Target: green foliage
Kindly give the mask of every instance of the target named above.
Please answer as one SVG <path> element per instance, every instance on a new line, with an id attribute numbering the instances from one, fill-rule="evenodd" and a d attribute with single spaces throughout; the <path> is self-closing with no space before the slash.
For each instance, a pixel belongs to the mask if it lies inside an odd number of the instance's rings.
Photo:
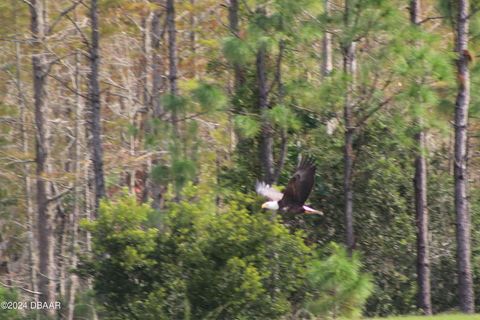
<path id="1" fill-rule="evenodd" d="M 311 259 L 310 250 L 304 243 L 301 233 L 292 234 L 275 218 L 266 213 L 250 213 L 245 208 L 244 203 L 252 203 L 255 199 L 237 194 L 236 201 L 231 201 L 220 209 L 215 207 L 214 196 L 210 193 L 190 186 L 186 188 L 182 196 L 185 200 L 172 204 L 165 213 L 155 213 L 146 205 L 138 205 L 133 198 L 123 197 L 115 201 L 102 203 L 97 221 L 82 224 L 93 234 L 93 258 L 85 262 L 82 271 L 95 277 L 95 289 L 108 317 L 112 319 L 129 319 L 133 316 L 145 319 L 276 319 L 290 310 L 292 306 L 292 296 L 303 293 L 307 266 Z M 166 215 L 161 226 L 149 227 L 148 216 Z"/>
<path id="2" fill-rule="evenodd" d="M 11 309 L 7 308 L 4 308 L 2 303 L 2 308 L 0 308 L 0 318 L 3 319 L 15 320 L 19 320 L 23 319 L 23 318 L 19 310 L 13 306 L 12 307 Z M 22 301 L 14 290 L 8 289 L 0 286 L 0 302 L 17 302 Z M 8 303 L 6 307 L 9 307 Z"/>
<path id="3" fill-rule="evenodd" d="M 169 167 L 165 165 L 160 164 L 153 167 L 150 174 L 154 182 L 157 183 L 164 185 L 167 185 L 170 180 L 170 171 Z"/>
<path id="4" fill-rule="evenodd" d="M 293 112 L 290 109 L 283 105 L 277 105 L 270 109 L 269 109 L 267 114 L 271 122 L 277 125 L 282 128 L 288 129 L 292 129 L 296 130 L 300 128 L 300 123 Z"/>
<path id="5" fill-rule="evenodd" d="M 82 223 L 93 234 L 93 257 L 83 259 L 81 274 L 94 276 L 100 315 L 113 319 L 275 319 L 304 306 L 320 316 L 357 316 L 364 303 L 366 316 L 417 313 L 415 256 L 416 250 L 413 183 L 414 159 L 419 152 L 427 156 L 432 299 L 435 313 L 452 310 L 458 305 L 457 284 L 451 277 L 456 273 L 455 222 L 450 134 L 457 85 L 453 33 L 457 11 L 454 0 L 428 1 L 421 26 L 412 26 L 403 0 L 351 0 L 346 24 L 345 8 L 336 3 L 326 15 L 319 0 L 239 0 L 239 33 L 233 36 L 223 25 L 227 20 L 227 10 L 217 10 L 215 1 L 175 1 L 178 29 L 185 33 L 177 42 L 180 95 L 168 94 L 167 82 L 162 83 L 159 97 L 152 89 L 152 70 L 159 69 L 162 77 L 168 74 L 164 7 L 153 1 L 99 0 L 103 73 L 110 83 L 101 92 L 108 107 L 104 109 L 105 162 L 125 153 L 125 136 L 132 136 L 149 151 L 136 144 L 134 157 L 118 157 L 119 164 L 106 165 L 107 192 L 125 183 L 124 170 L 138 169 L 147 158 L 153 162 L 150 178 L 163 188 L 167 207 L 158 213 L 126 196 L 102 204 L 98 221 Z M 0 103 L 0 143 L 3 160 L 0 179 L 0 241 L 6 258 L 14 262 L 27 247 L 23 165 L 34 158 L 35 132 L 33 109 L 26 108 L 28 153 L 20 152 L 16 85 L 15 44 L 19 44 L 21 82 L 24 88 L 32 88 L 28 60 L 32 53 L 29 42 L 18 41 L 29 29 L 29 6 L 17 0 L 0 1 L 0 29 L 5 39 L 0 86 L 5 98 Z M 289 233 L 278 218 L 259 210 L 260 199 L 250 197 L 256 179 L 262 176 L 259 153 L 261 126 L 265 120 L 272 126 L 274 164 L 279 164 L 284 132 L 287 140 L 287 158 L 277 185 L 286 186 L 300 154 L 314 155 L 318 167 L 315 187 L 308 201 L 326 215 L 298 217 Z M 342 120 L 346 91 L 352 93 L 354 125 L 354 224 L 358 250 L 362 255 L 361 269 L 357 257 L 350 261 L 340 247 L 328 246 L 326 261 L 313 259 L 311 242 L 322 247 L 331 242 L 342 242 L 345 226 L 343 215 L 344 126 Z M 71 161 L 65 158 L 65 134 L 73 129 L 72 94 L 56 81 L 48 81 L 49 102 L 56 119 L 52 122 L 51 177 L 62 188 L 72 182 Z M 470 163 L 470 212 L 472 216 L 472 247 L 475 292 L 480 292 L 480 195 L 478 189 L 478 161 L 472 148 Z M 51 72 L 68 79 L 74 57 L 68 53 L 84 48 L 78 33 L 68 35 L 69 40 L 50 47 L 58 32 L 71 23 L 64 15 L 44 44 L 66 63 L 54 64 Z M 472 61 L 469 142 L 476 147 L 480 106 L 480 63 Z M 144 88 L 159 102 L 161 114 L 152 119 L 150 111 L 132 122 L 128 101 L 140 99 Z M 326 79 L 320 75 L 321 43 L 326 31 L 332 35 L 334 70 Z M 260 110 L 256 54 L 260 48 L 264 50 L 268 111 Z M 356 73 L 354 78 L 341 70 L 344 44 L 356 39 Z M 471 14 L 469 50 L 474 57 L 479 51 L 480 14 Z M 92 291 L 79 296 L 76 317 L 91 318 Z M 160 14 L 161 48 L 148 50 L 156 36 L 147 37 L 144 31 L 155 31 L 153 14 Z M 46 9 L 49 22 L 60 18 L 69 1 L 51 2 Z M 427 131 L 428 150 L 419 150 L 413 138 L 421 130 Z M 72 192 L 59 200 L 67 213 L 71 211 L 74 196 Z M 68 14 L 82 22 L 88 12 L 83 5 Z M 176 111 L 179 131 L 174 132 L 170 117 Z M 331 134 L 324 129 L 332 120 L 340 120 Z M 234 70 L 239 71 L 240 87 L 234 87 Z M 0 314 L 0 318 L 16 319 L 17 314 Z M 31 101 L 32 93 L 26 90 L 24 98 Z M 12 292 L 3 288 L 0 297 Z M 285 46 L 280 58 L 280 42 Z M 480 293 L 475 296 L 480 307 Z M 352 90 L 347 85 L 355 80 Z M 203 190 L 208 182 L 211 190 Z"/>
<path id="6" fill-rule="evenodd" d="M 243 115 L 237 115 L 234 120 L 236 127 L 244 137 L 249 138 L 255 137 L 258 134 L 260 130 L 260 123 L 253 118 L 254 117 Z"/>
<path id="7" fill-rule="evenodd" d="M 350 258 L 345 249 L 335 243 L 331 243 L 328 247 L 329 257 L 325 260 L 317 260 L 311 263 L 308 273 L 308 277 L 310 284 L 316 291 L 313 297 L 307 304 L 307 309 L 314 314 L 334 319 L 339 318 L 358 318 L 361 314 L 362 309 L 373 288 L 372 282 L 370 276 L 362 273 L 359 257 L 355 254 Z"/>
<path id="8" fill-rule="evenodd" d="M 253 50 L 249 48 L 247 44 L 242 40 L 237 37 L 226 37 L 223 42 L 223 52 L 228 61 L 232 63 L 245 64 L 254 59 L 254 54 Z"/>
<path id="9" fill-rule="evenodd" d="M 406 142 L 400 133 L 407 128 L 402 126 L 402 122 L 397 122 L 396 118 L 379 116 L 377 120 L 366 128 L 362 135 L 357 137 L 355 143 L 362 146 L 356 158 L 355 195 L 355 226 L 358 248 L 363 256 L 364 269 L 369 272 L 375 285 L 375 289 L 367 301 L 366 310 L 367 315 L 385 315 L 393 313 L 406 313 L 415 311 L 415 233 L 413 215 L 412 191 L 413 161 L 409 160 L 411 134 Z M 321 223 L 311 226 L 314 239 L 323 245 L 331 241 L 344 242 L 343 233 L 344 228 L 342 195 L 343 185 L 343 161 L 342 157 L 343 139 L 342 132 L 337 131 L 333 136 L 327 136 L 323 133 L 325 129 L 321 127 L 311 144 L 315 146 L 313 152 L 318 164 L 318 175 L 316 188 L 310 199 L 312 204 L 323 209 L 325 215 Z M 330 231 L 319 234 L 315 231 L 319 228 Z"/>
<path id="10" fill-rule="evenodd" d="M 202 110 L 211 111 L 219 111 L 225 107 L 227 101 L 225 96 L 222 91 L 218 86 L 207 83 L 200 83 L 192 92 L 193 99 L 197 101 L 201 105 Z"/>
<path id="11" fill-rule="evenodd" d="M 174 177 L 174 181 L 176 188 L 176 190 L 180 190 L 188 181 L 192 181 L 195 177 L 196 173 L 196 168 L 195 164 L 192 160 L 179 158 L 173 160 L 171 170 Z"/>
<path id="12" fill-rule="evenodd" d="M 182 96 L 176 95 L 166 94 L 162 96 L 162 104 L 167 110 L 172 111 L 182 112 L 186 110 L 189 102 L 187 98 Z"/>

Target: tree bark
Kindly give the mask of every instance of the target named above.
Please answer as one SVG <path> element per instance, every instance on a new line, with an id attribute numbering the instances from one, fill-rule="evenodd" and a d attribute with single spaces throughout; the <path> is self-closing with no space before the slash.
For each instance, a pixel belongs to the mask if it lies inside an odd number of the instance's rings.
<path id="1" fill-rule="evenodd" d="M 192 58 L 191 62 L 191 66 L 190 66 L 193 78 L 196 79 L 198 78 L 196 59 L 197 59 L 196 54 L 196 43 L 197 39 L 196 32 L 196 27 L 197 21 L 195 13 L 195 0 L 190 0 L 190 3 L 192 7 L 192 9 L 190 13 L 190 28 L 191 28 L 189 36 L 190 40 L 190 46 Z"/>
<path id="2" fill-rule="evenodd" d="M 89 56 L 90 70 L 88 76 L 88 100 L 86 116 L 86 120 L 88 131 L 90 136 L 91 160 L 93 168 L 94 188 L 94 194 L 95 216 L 98 212 L 99 202 L 105 195 L 104 171 L 103 166 L 103 156 L 101 118 L 101 109 L 99 79 L 99 65 L 100 61 L 99 50 L 99 33 L 98 10 L 98 0 L 91 0 L 90 7 L 91 39 L 89 46 Z"/>
<path id="3" fill-rule="evenodd" d="M 424 153 L 426 149 L 426 134 L 423 130 L 415 135 L 415 140 L 419 149 L 415 161 L 415 176 L 414 180 L 415 200 L 416 221 L 417 233 L 417 281 L 419 289 L 418 296 L 418 307 L 422 310 L 425 315 L 432 315 L 430 284 L 430 268 L 429 245 L 428 231 L 429 219 L 427 203 L 427 165 Z"/>
<path id="4" fill-rule="evenodd" d="M 470 99 L 470 76 L 468 66 L 470 55 L 468 51 L 469 15 L 469 0 L 458 0 L 458 11 L 456 36 L 457 70 L 457 77 L 459 82 L 456 100 L 455 117 L 454 171 L 455 193 L 456 229 L 457 253 L 458 283 L 460 310 L 465 313 L 474 313 L 474 298 L 471 261 L 471 226 L 469 210 L 468 191 L 467 156 L 467 145 L 468 111 Z"/>
<path id="5" fill-rule="evenodd" d="M 45 10 L 45 3 L 41 0 L 32 0 L 30 8 L 31 20 L 31 29 L 33 40 L 32 44 L 33 48 L 32 62 L 33 72 L 34 100 L 36 137 L 35 141 L 36 163 L 36 188 L 37 208 L 38 212 L 37 216 L 39 264 L 38 290 L 43 293 L 40 296 L 40 301 L 49 303 L 56 301 L 56 280 L 54 252 L 55 247 L 54 226 L 54 215 L 52 205 L 49 200 L 50 194 L 50 184 L 47 179 L 49 172 L 49 130 L 47 122 L 47 99 L 46 95 L 47 77 L 47 71 L 48 67 L 45 54 L 43 47 L 47 25 Z M 50 316 L 55 316 L 55 309 L 44 309 L 46 314 Z"/>
<path id="6" fill-rule="evenodd" d="M 332 43 L 332 37 L 330 32 L 325 31 L 322 41 L 322 56 L 321 71 L 322 79 L 330 75 L 333 69 Z M 326 17 L 330 14 L 330 6 L 331 8 L 330 1 L 332 0 L 324 0 L 324 9 Z"/>
<path id="7" fill-rule="evenodd" d="M 161 46 L 163 46 L 165 30 L 162 21 L 163 12 L 159 10 L 156 10 L 152 18 L 151 33 L 152 59 L 152 99 L 153 117 L 156 119 L 160 119 L 164 115 L 165 111 L 161 103 L 161 96 L 165 89 L 164 77 L 165 75 Z M 158 210 L 163 208 L 164 194 L 166 190 L 166 187 L 154 181 L 149 176 L 147 183 L 148 192 L 152 200 L 152 207 Z M 151 169 L 152 165 L 158 164 L 158 157 L 153 156 L 148 165 Z M 156 0 L 159 4 L 161 3 L 157 0 Z"/>
<path id="8" fill-rule="evenodd" d="M 70 217 L 71 236 L 70 255 L 70 266 L 73 270 L 77 268 L 78 258 L 77 252 L 78 238 L 78 223 L 80 215 L 80 204 L 82 196 L 81 188 L 80 184 L 82 175 L 80 163 L 81 159 L 81 147 L 82 137 L 81 122 L 83 110 L 80 95 L 77 93 L 75 103 L 76 107 L 75 112 L 75 140 L 76 140 L 73 158 L 73 169 L 75 177 L 74 186 L 74 205 L 73 212 Z M 67 297 L 68 301 L 67 310 L 67 320 L 73 320 L 75 305 L 76 293 L 78 285 L 78 277 L 74 272 L 70 272 L 70 284 Z M 75 90 L 80 92 L 80 52 L 77 51 L 75 55 L 75 75 L 74 79 L 75 83 Z"/>
<path id="9" fill-rule="evenodd" d="M 143 53 L 143 57 L 141 57 L 140 61 L 142 68 L 142 72 L 141 76 L 142 80 L 140 82 L 142 92 L 142 96 L 143 108 L 138 112 L 142 114 L 146 114 L 149 109 L 152 102 L 152 92 L 151 94 L 152 83 L 151 78 L 152 72 L 149 71 L 152 70 L 152 57 L 153 59 L 152 50 L 152 31 L 153 21 L 155 14 L 154 12 L 148 12 L 142 19 L 142 27 L 143 47 L 142 45 Z"/>
<path id="10" fill-rule="evenodd" d="M 355 125 L 353 111 L 354 106 L 353 93 L 355 86 L 356 60 L 356 43 L 351 40 L 343 46 L 343 62 L 344 72 L 347 78 L 347 87 L 345 96 L 344 111 L 344 123 L 345 127 L 344 142 L 344 211 L 346 227 L 346 245 L 350 256 L 355 248 L 355 246 L 353 204 L 353 199 L 354 195 L 353 188 L 353 166 L 354 156 L 353 145 L 355 129 Z M 350 3 L 346 1 L 345 6 L 344 21 L 347 29 L 350 27 L 351 13 Z"/>
<path id="11" fill-rule="evenodd" d="M 176 35 L 175 12 L 175 5 L 174 0 L 167 0 L 166 8 L 167 10 L 167 19 L 168 41 L 168 49 L 169 71 L 170 94 L 173 96 L 178 96 L 177 78 L 178 80 L 177 69 L 177 58 Z M 178 117 L 176 107 L 178 106 L 173 106 L 171 113 L 171 120 L 173 127 L 174 133 L 178 138 Z"/>
<path id="12" fill-rule="evenodd" d="M 31 166 L 27 161 L 23 166 L 23 176 L 25 197 L 25 201 L 27 217 L 28 247 L 30 279 L 30 290 L 37 293 L 37 281 L 38 263 L 37 248 L 34 231 L 36 226 L 35 222 L 36 217 L 33 204 L 32 182 L 30 176 Z M 15 43 L 16 59 L 16 76 L 17 100 L 20 110 L 20 117 L 19 121 L 20 125 L 21 150 L 26 156 L 29 152 L 29 137 L 27 129 L 27 108 L 26 99 L 24 95 L 24 90 L 21 78 L 21 59 L 20 44 L 17 40 Z M 37 300 L 37 296 L 35 296 L 34 300 Z"/>
<path id="13" fill-rule="evenodd" d="M 234 36 L 239 37 L 239 20 L 238 15 L 239 5 L 238 0 L 230 0 L 228 8 L 229 24 L 230 31 Z M 233 62 L 234 74 L 234 87 L 235 91 L 242 87 L 245 81 L 244 71 L 239 63 Z"/>
<path id="14" fill-rule="evenodd" d="M 288 149 L 288 136 L 287 127 L 282 127 L 280 134 L 280 152 L 276 167 L 274 170 L 273 183 L 277 182 L 285 163 L 287 157 Z M 280 40 L 279 45 L 279 50 L 276 68 L 276 79 L 278 87 L 278 98 L 279 104 L 283 104 L 284 100 L 285 92 L 282 76 L 282 64 L 285 47 L 285 42 L 282 40 Z"/>
<path id="15" fill-rule="evenodd" d="M 268 105 L 268 91 L 267 84 L 266 61 L 266 50 L 265 45 L 261 45 L 257 52 L 256 63 L 257 82 L 258 90 L 258 100 L 261 117 L 260 155 L 260 159 L 262 168 L 263 180 L 268 184 L 272 184 L 274 177 L 273 142 L 273 129 L 267 117 Z"/>
<path id="16" fill-rule="evenodd" d="M 431 298 L 430 274 L 429 239 L 428 234 L 429 216 L 427 202 L 427 162 L 425 154 L 427 146 L 426 143 L 426 132 L 422 127 L 419 132 L 415 135 L 415 139 L 417 146 L 417 154 L 415 160 L 415 174 L 414 181 L 415 201 L 417 248 L 417 274 L 418 292 L 417 305 L 425 315 L 432 315 Z M 412 24 L 419 27 L 421 19 L 421 4 L 420 0 L 410 0 L 410 19 Z M 415 122 L 421 127 L 423 124 L 423 119 L 419 118 Z"/>
<path id="17" fill-rule="evenodd" d="M 164 33 L 162 29 L 162 25 L 161 20 L 162 14 L 160 10 L 155 10 L 152 20 L 151 32 L 152 60 L 152 100 L 153 116 L 158 119 L 164 112 L 163 108 L 162 108 L 160 99 L 163 86 L 163 77 L 164 73 L 163 68 L 163 62 L 160 48 L 162 43 Z"/>

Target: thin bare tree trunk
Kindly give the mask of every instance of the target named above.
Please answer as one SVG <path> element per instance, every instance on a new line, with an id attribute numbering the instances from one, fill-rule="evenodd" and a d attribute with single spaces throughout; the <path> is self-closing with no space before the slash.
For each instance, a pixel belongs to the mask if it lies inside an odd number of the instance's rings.
<path id="1" fill-rule="evenodd" d="M 162 29 L 162 25 L 161 20 L 162 14 L 160 10 L 156 10 L 152 18 L 151 33 L 152 59 L 152 90 L 151 97 L 152 101 L 153 115 L 155 118 L 159 118 L 164 112 L 160 102 L 161 92 L 163 88 L 163 77 L 164 73 L 163 68 L 163 63 L 161 51 L 161 46 L 163 38 L 164 31 Z"/>
<path id="2" fill-rule="evenodd" d="M 86 117 L 86 121 L 90 137 L 91 159 L 93 167 L 94 187 L 95 192 L 94 196 L 95 216 L 98 210 L 100 199 L 105 196 L 104 172 L 103 165 L 103 156 L 101 118 L 100 88 L 99 85 L 99 33 L 98 10 L 98 0 L 91 0 L 90 5 L 91 40 L 89 46 L 89 51 L 90 71 L 88 75 L 88 96 Z"/>
<path id="3" fill-rule="evenodd" d="M 353 166 L 354 156 L 353 145 L 355 129 L 353 110 L 354 106 L 353 93 L 355 86 L 356 60 L 356 43 L 351 41 L 343 47 L 344 71 L 348 82 L 345 96 L 344 111 L 344 122 L 345 126 L 344 145 L 344 211 L 346 227 L 346 243 L 349 254 L 351 254 L 355 248 L 354 223 L 353 206 Z M 349 1 L 347 0 L 345 4 L 345 12 L 344 16 L 346 28 L 350 28 L 351 10 Z"/>
<path id="4" fill-rule="evenodd" d="M 197 21 L 194 8 L 195 4 L 195 0 L 190 0 L 190 3 L 193 9 L 190 13 L 190 29 L 191 27 L 190 34 L 190 43 L 191 53 L 192 55 L 191 66 L 190 66 L 193 78 L 198 78 L 197 68 L 196 61 L 197 57 L 196 56 L 196 27 Z"/>
<path id="5" fill-rule="evenodd" d="M 80 215 L 80 203 L 82 195 L 80 184 L 81 182 L 81 168 L 80 164 L 82 139 L 81 124 L 83 116 L 83 110 L 80 95 L 77 93 L 75 103 L 76 107 L 75 114 L 75 140 L 76 140 L 73 158 L 73 170 L 75 175 L 74 188 L 74 204 L 73 213 L 70 217 L 71 236 L 70 255 L 70 266 L 73 270 L 77 268 L 78 258 L 77 252 L 78 238 L 78 222 Z M 73 271 L 70 275 L 70 284 L 67 297 L 68 301 L 67 310 L 67 320 L 73 320 L 75 305 L 75 301 L 78 284 L 78 277 Z M 80 53 L 77 51 L 75 55 L 75 75 L 74 79 L 76 91 L 80 91 Z"/>
<path id="6" fill-rule="evenodd" d="M 332 37 L 330 32 L 326 31 L 324 34 L 322 41 L 322 54 L 321 71 L 322 79 L 330 75 L 333 69 L 332 43 Z M 324 7 L 325 15 L 330 15 L 330 8 L 331 6 L 329 2 L 333 0 L 324 0 Z"/>
<path id="7" fill-rule="evenodd" d="M 432 315 L 431 298 L 430 275 L 429 241 L 428 234 L 429 216 L 427 202 L 427 162 L 425 154 L 427 150 L 425 129 L 421 128 L 419 132 L 415 135 L 415 139 L 417 146 L 417 154 L 415 160 L 415 175 L 414 179 L 415 205 L 417 234 L 417 270 L 418 296 L 417 301 L 418 307 L 422 310 L 425 315 Z M 412 24 L 419 27 L 421 18 L 421 4 L 420 0 L 410 0 L 410 19 Z M 423 122 L 421 118 L 417 118 L 416 123 L 422 128 Z"/>
<path id="8" fill-rule="evenodd" d="M 37 277 L 38 265 L 37 246 L 34 233 L 36 217 L 33 205 L 32 196 L 32 184 L 30 176 L 31 167 L 29 163 L 25 162 L 23 166 L 23 174 L 25 198 L 27 217 L 28 247 L 30 274 L 30 290 L 37 293 Z M 16 59 L 16 77 L 17 99 L 20 110 L 20 117 L 19 121 L 20 125 L 21 147 L 21 151 L 25 154 L 29 154 L 29 138 L 26 125 L 27 121 L 27 108 L 21 77 L 21 62 L 20 41 L 15 41 Z M 38 300 L 36 294 L 33 300 Z"/>
<path id="9" fill-rule="evenodd" d="M 176 35 L 175 12 L 175 5 L 174 0 L 167 0 L 167 6 L 166 4 L 167 14 L 168 45 L 169 74 L 170 92 L 171 96 L 177 96 L 178 94 L 177 79 L 178 81 L 177 68 L 177 58 Z M 171 119 L 175 136 L 179 137 L 178 136 L 179 133 L 178 128 L 178 118 L 176 106 L 172 108 Z"/>
<path id="10" fill-rule="evenodd" d="M 146 16 L 142 18 L 143 48 L 143 56 L 141 60 L 143 70 L 142 71 L 142 80 L 141 82 L 143 94 L 142 99 L 144 106 L 140 113 L 145 113 L 147 112 L 152 101 L 151 97 L 152 95 L 151 91 L 152 85 L 151 77 L 152 73 L 150 71 L 152 68 L 152 57 L 153 59 L 152 50 L 152 20 L 154 19 L 155 13 L 153 12 L 149 12 Z"/>
<path id="11" fill-rule="evenodd" d="M 88 77 L 88 96 L 85 114 L 86 130 L 85 135 L 89 151 L 87 154 L 87 164 L 85 167 L 85 179 L 87 183 L 85 194 L 85 209 L 86 217 L 89 221 L 95 219 L 98 213 L 100 199 L 105 196 L 105 192 L 103 166 L 103 153 L 101 137 L 101 119 L 99 77 L 99 33 L 98 10 L 98 0 L 90 0 L 90 7 L 91 39 L 89 45 L 89 53 L 88 57 L 90 66 Z M 86 237 L 86 249 L 89 254 L 92 251 L 91 244 L 91 235 L 88 230 L 85 235 Z M 93 300 L 92 298 L 91 313 L 92 319 L 97 319 L 97 315 Z M 93 288 L 92 279 L 87 279 L 87 285 L 90 290 Z"/>
<path id="12" fill-rule="evenodd" d="M 95 206 L 94 201 L 93 187 L 94 181 L 91 162 L 91 157 L 87 152 L 85 162 L 86 164 L 84 168 L 84 178 L 86 182 L 85 191 L 85 218 L 90 221 L 94 219 Z M 87 254 L 91 254 L 92 250 L 92 237 L 90 231 L 85 231 L 85 247 Z M 91 311 L 92 319 L 97 319 L 97 315 L 96 310 L 94 305 L 91 305 Z M 91 278 L 88 278 L 86 282 L 89 290 L 93 290 L 93 282 Z M 85 132 L 85 137 L 87 141 L 89 137 L 87 132 Z M 89 303 L 94 303 L 92 298 Z"/>
<path id="13" fill-rule="evenodd" d="M 65 212 L 57 206 L 57 221 L 56 225 L 57 229 L 56 233 L 57 237 L 57 259 L 58 279 L 59 283 L 58 287 L 59 295 L 62 300 L 66 298 L 67 281 L 68 281 L 67 275 L 68 259 L 67 255 L 68 249 L 68 242 L 69 226 Z M 58 200 L 57 205 L 61 205 L 60 204 Z M 54 194 L 55 190 L 51 192 Z"/>
<path id="14" fill-rule="evenodd" d="M 40 297 L 40 301 L 49 303 L 56 301 L 56 281 L 54 249 L 55 249 L 54 224 L 54 215 L 51 201 L 49 201 L 50 193 L 50 184 L 47 179 L 49 172 L 49 130 L 47 122 L 47 99 L 46 95 L 47 77 L 47 71 L 48 67 L 46 59 L 46 55 L 43 48 L 47 23 L 45 19 L 46 15 L 45 3 L 41 0 L 32 0 L 30 8 L 31 20 L 31 30 L 33 38 L 33 52 L 32 59 L 33 75 L 35 116 L 36 142 L 35 148 L 36 156 L 36 190 L 38 215 L 37 216 L 39 264 L 39 277 L 38 290 L 43 293 Z M 46 314 L 53 317 L 55 314 L 55 309 L 44 309 Z"/>
<path id="15" fill-rule="evenodd" d="M 470 76 L 468 67 L 470 56 L 468 49 L 469 23 L 469 0 L 458 0 L 458 11 L 456 37 L 457 69 L 457 77 L 459 81 L 458 92 L 456 99 L 455 118 L 455 141 L 454 152 L 455 156 L 454 165 L 455 197 L 456 225 L 457 255 L 458 283 L 460 310 L 465 313 L 474 313 L 474 298 L 472 274 L 471 259 L 471 221 L 469 212 L 468 189 L 467 154 L 467 147 L 468 113 L 470 98 Z"/>

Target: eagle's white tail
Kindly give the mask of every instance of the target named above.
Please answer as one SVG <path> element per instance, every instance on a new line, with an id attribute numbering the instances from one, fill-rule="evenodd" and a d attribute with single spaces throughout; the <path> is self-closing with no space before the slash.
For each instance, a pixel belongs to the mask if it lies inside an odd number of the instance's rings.
<path id="1" fill-rule="evenodd" d="M 305 205 L 303 207 L 304 211 L 305 209 L 305 214 L 314 214 L 323 215 L 324 213 L 322 211 L 316 210 Z"/>

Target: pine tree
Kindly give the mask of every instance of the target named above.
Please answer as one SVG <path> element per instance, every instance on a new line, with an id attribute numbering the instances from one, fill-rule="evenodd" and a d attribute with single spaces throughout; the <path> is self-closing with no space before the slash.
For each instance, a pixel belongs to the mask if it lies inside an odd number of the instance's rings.
<path id="1" fill-rule="evenodd" d="M 457 240 L 457 259 L 460 308 L 462 312 L 469 313 L 474 313 L 474 299 L 471 260 L 471 220 L 469 212 L 468 189 L 467 147 L 468 143 L 467 133 L 468 125 L 468 112 L 470 100 L 470 81 L 469 64 L 471 57 L 468 50 L 469 36 L 469 0 L 458 0 L 458 10 L 456 36 L 456 44 L 455 51 L 457 55 L 457 68 L 458 90 L 455 107 L 455 148 L 454 153 L 455 201 Z"/>

